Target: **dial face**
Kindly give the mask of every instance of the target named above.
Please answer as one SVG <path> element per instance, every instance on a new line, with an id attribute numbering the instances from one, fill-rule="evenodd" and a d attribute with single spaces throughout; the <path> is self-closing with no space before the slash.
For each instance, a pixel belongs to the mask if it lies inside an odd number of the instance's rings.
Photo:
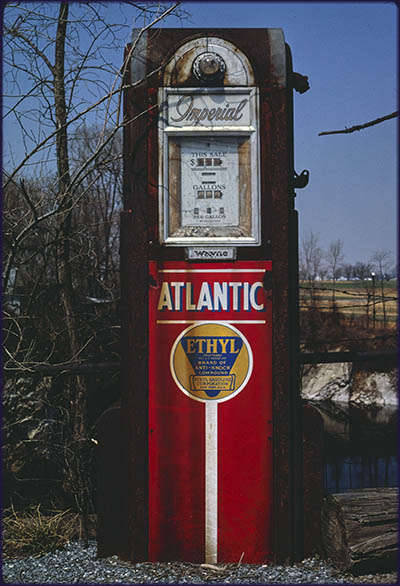
<path id="1" fill-rule="evenodd" d="M 203 53 L 197 56 L 193 63 L 193 72 L 196 78 L 201 81 L 214 80 L 221 78 L 224 75 L 226 68 L 225 62 L 220 55 L 213 52 L 206 52 L 208 53 Z"/>
<path id="2" fill-rule="evenodd" d="M 193 138 L 181 141 L 181 226 L 214 226 L 226 227 L 239 225 L 239 166 L 238 139 L 233 137 L 219 138 Z"/>
<path id="3" fill-rule="evenodd" d="M 199 68 L 201 72 L 205 75 L 215 75 L 219 70 L 219 65 L 217 60 L 212 56 L 206 56 L 200 61 L 199 66 Z"/>

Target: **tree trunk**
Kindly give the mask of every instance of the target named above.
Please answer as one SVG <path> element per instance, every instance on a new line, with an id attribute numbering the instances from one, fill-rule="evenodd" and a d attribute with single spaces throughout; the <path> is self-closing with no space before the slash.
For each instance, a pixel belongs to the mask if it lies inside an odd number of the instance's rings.
<path id="1" fill-rule="evenodd" d="M 64 310 L 71 355 L 72 359 L 79 353 L 81 346 L 75 308 L 70 249 L 72 229 L 72 215 L 73 203 L 70 189 L 71 183 L 69 167 L 68 137 L 67 128 L 67 115 L 65 95 L 64 63 L 65 55 L 65 44 L 68 14 L 68 2 L 62 2 L 60 8 L 55 48 L 54 93 L 56 120 L 58 130 L 56 148 L 58 172 L 58 195 L 60 208 L 63 210 L 59 240 L 58 269 L 58 277 L 61 290 L 61 299 Z M 77 375 L 75 401 L 73 417 L 75 436 L 84 437 L 85 429 L 85 385 L 83 379 Z"/>
<path id="2" fill-rule="evenodd" d="M 327 556 L 339 567 L 358 575 L 373 572 L 391 571 L 396 569 L 397 562 L 398 540 L 397 530 L 398 520 L 398 488 L 373 488 L 371 489 L 350 490 L 344 493 L 331 494 L 324 500 L 321 519 L 322 540 Z"/>
<path id="3" fill-rule="evenodd" d="M 385 299 L 384 282 L 384 278 L 382 272 L 380 276 L 381 282 L 381 294 L 383 313 L 383 325 L 385 329 L 386 327 L 387 321 L 386 312 Z"/>
<path id="4" fill-rule="evenodd" d="M 56 152 L 58 175 L 58 199 L 59 207 L 62 212 L 59 236 L 57 269 L 60 288 L 61 302 L 64 310 L 65 320 L 71 355 L 71 359 L 75 358 L 82 348 L 76 316 L 71 261 L 71 245 L 73 204 L 69 163 L 67 120 L 67 111 L 65 93 L 65 74 L 64 70 L 65 54 L 65 45 L 69 7 L 67 2 L 62 2 L 60 6 L 55 47 L 54 82 L 54 97 L 56 124 L 58 131 L 56 137 Z M 77 374 L 73 388 L 71 402 L 72 450 L 74 457 L 70 464 L 70 468 L 74 490 L 74 496 L 80 512 L 84 538 L 87 542 L 87 523 L 89 491 L 87 481 L 85 468 L 86 464 L 84 457 L 86 437 L 86 385 L 84 379 Z"/>

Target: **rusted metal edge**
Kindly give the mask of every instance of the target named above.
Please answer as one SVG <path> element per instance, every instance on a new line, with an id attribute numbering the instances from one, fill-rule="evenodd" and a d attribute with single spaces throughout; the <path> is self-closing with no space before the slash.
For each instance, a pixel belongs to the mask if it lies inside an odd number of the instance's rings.
<path id="1" fill-rule="evenodd" d="M 286 87 L 287 83 L 287 78 L 286 55 L 284 34 L 282 28 L 269 28 L 266 29 L 269 41 L 270 49 L 270 70 L 275 80 L 276 84 L 281 87 Z"/>
<path id="2" fill-rule="evenodd" d="M 139 28 L 134 28 L 132 32 L 132 44 L 137 43 L 131 57 L 131 81 L 134 83 L 144 79 L 147 73 L 147 53 L 148 31 L 144 31 Z"/>

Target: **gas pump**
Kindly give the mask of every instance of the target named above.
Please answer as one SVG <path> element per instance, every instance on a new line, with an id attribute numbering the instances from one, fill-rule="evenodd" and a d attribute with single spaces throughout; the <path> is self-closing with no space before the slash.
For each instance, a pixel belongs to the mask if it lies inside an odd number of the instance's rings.
<path id="1" fill-rule="evenodd" d="M 296 282 L 297 274 L 297 218 L 295 213 L 292 126 L 292 74 L 290 52 L 280 29 L 155 29 L 141 34 L 127 50 L 129 64 L 124 101 L 124 210 L 121 215 L 122 358 L 122 393 L 121 424 L 126 431 L 125 544 L 121 556 L 134 561 L 167 561 L 260 563 L 291 560 L 297 556 L 302 538 L 298 496 L 301 479 L 301 445 L 298 415 Z"/>

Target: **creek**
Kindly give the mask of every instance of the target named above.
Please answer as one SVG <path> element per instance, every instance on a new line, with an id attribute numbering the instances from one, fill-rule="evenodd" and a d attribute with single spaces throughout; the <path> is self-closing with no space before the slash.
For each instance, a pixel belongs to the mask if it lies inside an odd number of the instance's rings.
<path id="1" fill-rule="evenodd" d="M 324 489 L 325 493 L 344 492 L 349 489 L 353 489 L 398 486 L 397 435 L 398 412 L 397 407 L 392 405 L 388 406 L 354 405 L 350 403 L 326 402 L 311 401 L 311 405 L 319 411 L 324 423 Z"/>

